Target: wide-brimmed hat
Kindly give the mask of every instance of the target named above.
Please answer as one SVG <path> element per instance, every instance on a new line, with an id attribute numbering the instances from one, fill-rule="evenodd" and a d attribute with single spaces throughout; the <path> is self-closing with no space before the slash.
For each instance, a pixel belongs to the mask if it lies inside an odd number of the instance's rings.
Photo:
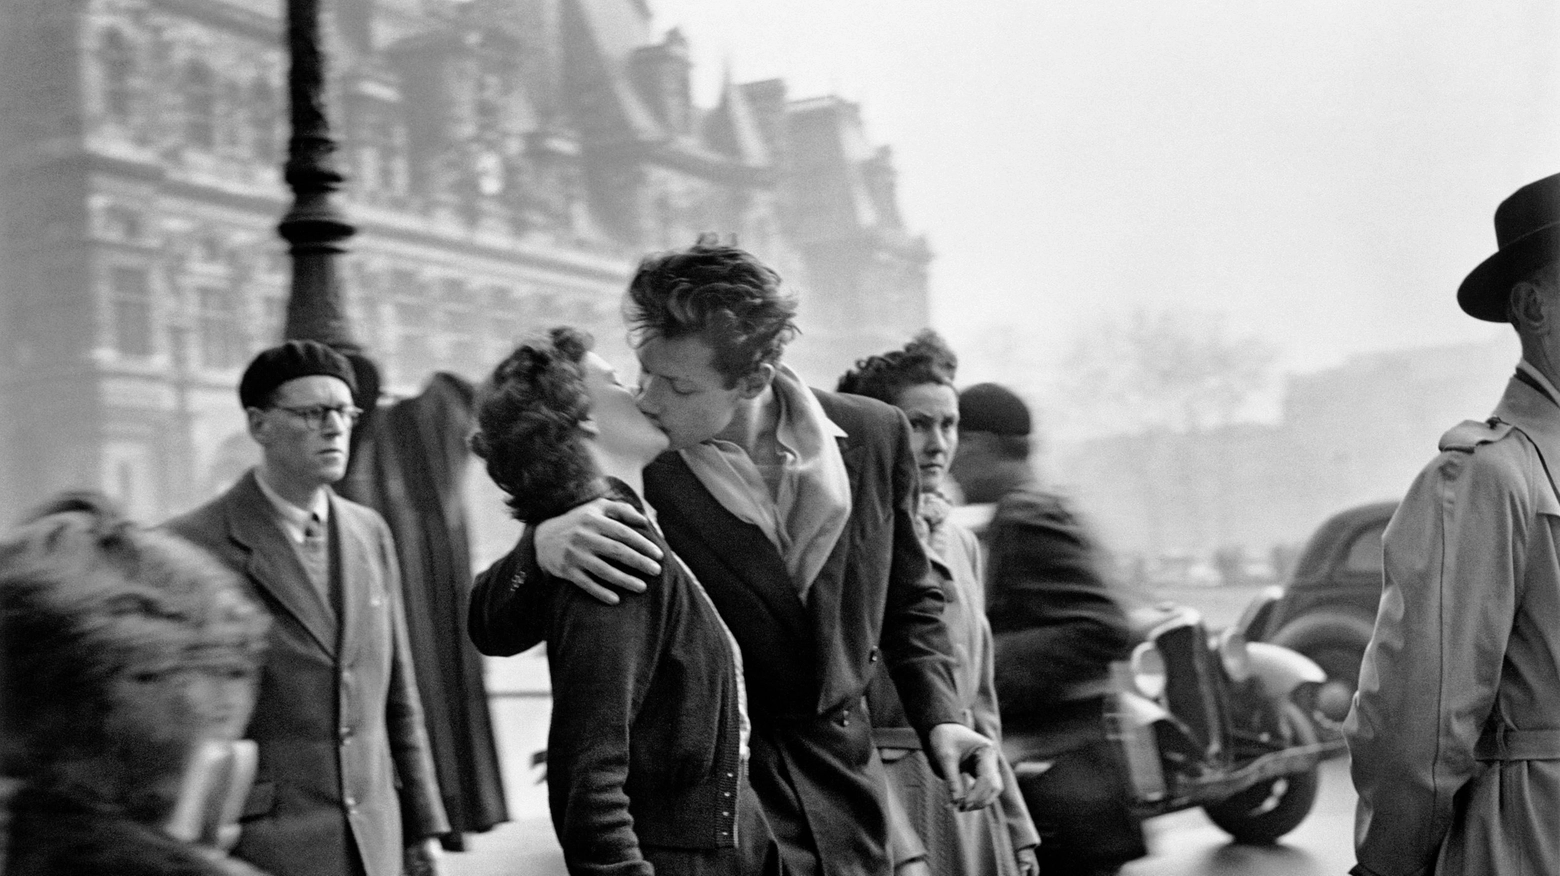
<path id="1" fill-rule="evenodd" d="M 1502 202 L 1494 213 L 1498 251 L 1473 270 L 1464 280 L 1458 290 L 1458 303 L 1465 312 L 1479 319 L 1494 322 L 1508 322 L 1508 303 L 1510 290 L 1517 281 L 1548 262 L 1560 259 L 1560 173 L 1524 185 Z"/>

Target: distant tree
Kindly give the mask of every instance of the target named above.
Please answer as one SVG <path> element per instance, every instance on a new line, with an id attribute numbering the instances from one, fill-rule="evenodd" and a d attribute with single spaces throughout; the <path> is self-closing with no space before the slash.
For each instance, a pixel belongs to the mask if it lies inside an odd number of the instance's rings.
<path id="1" fill-rule="evenodd" d="M 1054 384 L 1058 418 L 1067 420 L 1070 434 L 1097 437 L 1113 434 L 1131 437 L 1118 447 L 1112 478 L 1133 483 L 1138 499 L 1132 512 L 1139 517 L 1146 542 L 1136 546 L 1155 556 L 1167 551 L 1205 552 L 1229 543 L 1230 515 L 1238 512 L 1228 507 L 1230 467 L 1242 465 L 1200 437 L 1236 421 L 1268 382 L 1276 351 L 1260 338 L 1232 334 L 1221 313 L 1140 309 L 1124 316 L 1102 320 L 1078 334 L 1059 367 Z"/>
<path id="2" fill-rule="evenodd" d="M 1232 422 L 1268 382 L 1276 350 L 1255 336 L 1236 337 L 1229 332 L 1223 314 L 1205 312 L 1139 309 L 1123 318 L 1101 320 L 1077 336 L 1061 367 L 1056 386 L 1071 418 L 1084 418 L 1098 424 L 1093 431 L 1139 433 L 1158 430 L 1180 433 L 1196 433 Z"/>

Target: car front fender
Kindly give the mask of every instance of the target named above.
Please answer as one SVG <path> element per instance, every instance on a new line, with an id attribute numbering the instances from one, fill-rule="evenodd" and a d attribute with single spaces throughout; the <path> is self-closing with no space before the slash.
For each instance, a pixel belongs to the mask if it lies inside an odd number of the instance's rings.
<path id="1" fill-rule="evenodd" d="M 1271 700 L 1283 700 L 1288 698 L 1299 685 L 1309 682 L 1319 684 L 1326 680 L 1326 675 L 1319 665 L 1306 656 L 1283 646 L 1259 642 L 1249 642 L 1247 646 L 1252 676 L 1257 680 L 1264 695 Z"/>

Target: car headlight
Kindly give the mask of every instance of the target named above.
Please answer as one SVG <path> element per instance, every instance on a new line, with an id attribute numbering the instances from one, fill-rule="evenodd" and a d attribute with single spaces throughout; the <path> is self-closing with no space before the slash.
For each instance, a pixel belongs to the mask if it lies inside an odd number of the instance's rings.
<path id="1" fill-rule="evenodd" d="M 1167 671 L 1163 657 L 1156 646 L 1150 641 L 1138 645 L 1133 651 L 1130 662 L 1133 683 L 1138 693 L 1151 700 L 1157 700 L 1164 693 L 1167 677 Z"/>

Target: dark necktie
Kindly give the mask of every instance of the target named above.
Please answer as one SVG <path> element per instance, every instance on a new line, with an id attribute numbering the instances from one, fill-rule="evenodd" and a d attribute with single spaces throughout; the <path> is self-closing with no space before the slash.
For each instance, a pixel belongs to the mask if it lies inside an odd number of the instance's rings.
<path id="1" fill-rule="evenodd" d="M 301 555 L 312 583 L 325 599 L 327 604 L 331 603 L 329 588 L 329 560 L 326 537 L 323 523 L 317 514 L 311 514 L 305 526 Z"/>

